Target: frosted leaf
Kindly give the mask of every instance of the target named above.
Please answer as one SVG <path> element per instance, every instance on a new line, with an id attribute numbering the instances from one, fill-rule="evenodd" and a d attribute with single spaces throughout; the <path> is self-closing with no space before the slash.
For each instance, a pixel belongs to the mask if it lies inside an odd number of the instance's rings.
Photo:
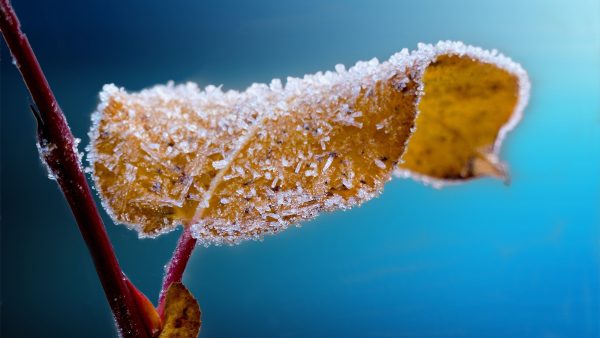
<path id="1" fill-rule="evenodd" d="M 194 84 L 156 86 L 137 93 L 129 93 L 112 85 L 104 86 L 91 133 L 91 153 L 89 157 L 94 179 L 104 205 L 115 220 L 132 226 L 143 236 L 154 236 L 171 230 L 180 223 L 190 226 L 193 234 L 203 245 L 233 243 L 275 233 L 325 211 L 350 208 L 377 196 L 392 174 L 418 178 L 435 184 L 484 176 L 503 176 L 504 170 L 497 157 L 502 137 L 516 124 L 527 101 L 529 82 L 521 67 L 502 55 L 453 42 L 441 42 L 435 46 L 421 45 L 413 54 L 404 50 L 381 64 L 376 60 L 359 63 L 347 70 L 337 65 L 335 71 L 288 79 L 284 87 L 277 79 L 269 85 L 253 84 L 245 92 L 226 91 L 210 85 L 202 91 Z"/>

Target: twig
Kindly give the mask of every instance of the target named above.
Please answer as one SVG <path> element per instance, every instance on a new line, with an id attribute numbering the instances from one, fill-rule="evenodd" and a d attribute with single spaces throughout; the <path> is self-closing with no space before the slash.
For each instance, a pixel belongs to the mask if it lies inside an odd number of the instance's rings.
<path id="1" fill-rule="evenodd" d="M 170 285 L 176 282 L 181 282 L 182 277 L 186 267 L 197 241 L 191 234 L 189 227 L 185 227 L 179 239 L 171 259 L 165 269 L 165 275 L 163 281 L 162 287 L 160 292 L 158 305 L 157 309 L 160 316 L 162 317 L 163 315 L 165 303 L 165 297 Z"/>
<path id="2" fill-rule="evenodd" d="M 129 289 L 110 242 L 80 164 L 73 136 L 33 51 L 26 37 L 21 30 L 17 16 L 8 0 L 0 0 L 0 28 L 25 83 L 38 109 L 32 109 L 38 122 L 38 141 L 42 156 L 58 183 L 75 217 L 81 233 L 88 247 L 107 298 L 117 323 L 121 336 L 126 337 L 149 337 L 136 304 Z"/>

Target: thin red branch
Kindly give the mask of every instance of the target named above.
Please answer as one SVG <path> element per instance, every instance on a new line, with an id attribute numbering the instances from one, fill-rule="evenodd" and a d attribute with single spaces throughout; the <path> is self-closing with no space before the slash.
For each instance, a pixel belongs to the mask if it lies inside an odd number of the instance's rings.
<path id="1" fill-rule="evenodd" d="M 162 287 L 160 292 L 157 310 L 161 317 L 162 317 L 164 310 L 164 303 L 166 294 L 172 283 L 181 282 L 183 274 L 196 244 L 196 239 L 191 234 L 190 230 L 186 226 L 180 237 L 171 259 L 165 269 L 165 275 L 163 281 Z"/>
<path id="2" fill-rule="evenodd" d="M 19 21 L 9 1 L 0 0 L 0 28 L 17 66 L 38 110 L 33 109 L 38 121 L 38 138 L 42 155 L 56 179 L 75 217 L 81 233 L 88 247 L 107 298 L 116 320 L 119 331 L 123 337 L 149 337 L 116 257 L 81 167 L 77 153 L 73 136 L 33 51 L 26 37 L 21 30 Z"/>

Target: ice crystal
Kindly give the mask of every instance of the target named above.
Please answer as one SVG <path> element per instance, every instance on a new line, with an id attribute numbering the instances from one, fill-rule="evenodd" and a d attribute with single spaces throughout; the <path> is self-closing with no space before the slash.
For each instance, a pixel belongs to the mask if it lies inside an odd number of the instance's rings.
<path id="1" fill-rule="evenodd" d="M 47 157 L 51 154 L 52 151 L 56 150 L 56 145 L 53 144 L 44 139 L 40 139 L 36 144 L 40 159 L 47 172 L 48 179 L 52 180 L 56 180 L 56 176 L 54 174 L 47 161 Z"/>

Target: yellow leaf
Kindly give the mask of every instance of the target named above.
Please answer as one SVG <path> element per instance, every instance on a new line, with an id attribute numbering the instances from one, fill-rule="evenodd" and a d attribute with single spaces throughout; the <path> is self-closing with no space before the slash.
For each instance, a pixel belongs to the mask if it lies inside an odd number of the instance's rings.
<path id="1" fill-rule="evenodd" d="M 194 84 L 158 86 L 136 93 L 129 93 L 112 85 L 105 86 L 91 135 L 93 148 L 90 157 L 95 182 L 105 206 L 115 220 L 133 227 L 143 236 L 155 236 L 182 224 L 192 227 L 193 235 L 205 244 L 233 243 L 277 232 L 321 212 L 352 207 L 375 197 L 393 174 L 415 177 L 435 184 L 484 176 L 504 176 L 505 169 L 497 160 L 502 137 L 518 122 L 527 100 L 529 84 L 526 74 L 521 67 L 502 55 L 453 42 L 442 42 L 435 46 L 422 45 L 413 53 L 403 50 L 382 64 L 375 60 L 360 62 L 348 70 L 338 64 L 335 71 L 306 76 L 302 79 L 288 78 L 285 87 L 276 79 L 269 86 L 255 84 L 243 92 L 223 91 L 211 86 L 201 91 Z"/>
<path id="2" fill-rule="evenodd" d="M 497 155 L 502 138 L 497 137 L 503 126 L 513 126 L 508 122 L 520 116 L 514 114 L 520 97 L 519 84 L 519 77 L 492 63 L 477 62 L 468 57 L 453 55 L 441 55 L 425 69 L 423 78 L 424 94 L 418 106 L 420 113 L 416 120 L 416 130 L 410 139 L 401 169 L 434 180 L 462 180 L 482 176 L 505 177 L 504 167 L 498 162 Z"/>
<path id="3" fill-rule="evenodd" d="M 158 337 L 163 338 L 196 338 L 199 334 L 201 323 L 200 318 L 201 314 L 198 302 L 184 285 L 180 283 L 173 283 L 169 288 L 165 300 L 165 308 L 163 316 L 163 329 Z"/>

